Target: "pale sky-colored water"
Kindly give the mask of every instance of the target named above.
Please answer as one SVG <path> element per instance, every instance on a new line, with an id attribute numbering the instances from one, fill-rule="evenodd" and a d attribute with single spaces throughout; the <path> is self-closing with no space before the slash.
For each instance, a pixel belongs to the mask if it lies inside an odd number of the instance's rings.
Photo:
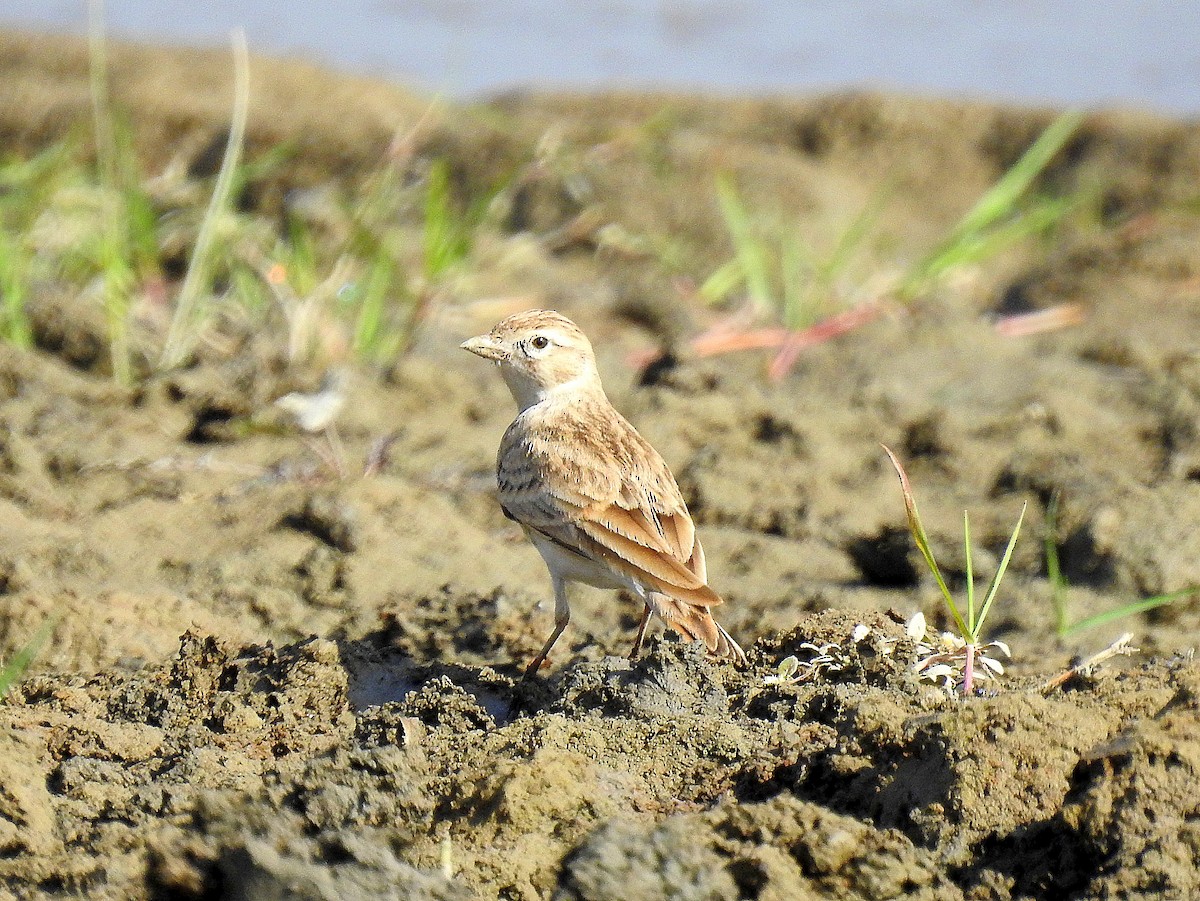
<path id="1" fill-rule="evenodd" d="M 110 33 L 131 39 L 206 45 L 224 45 L 233 26 L 245 26 L 253 50 L 311 58 L 345 70 L 374 74 L 463 98 L 525 85 L 588 87 L 613 86 L 698 88 L 729 93 L 803 93 L 853 86 L 880 86 L 940 95 L 984 97 L 1038 104 L 1141 107 L 1190 116 L 1200 115 L 1200 5 L 1192 0 L 735 0 L 490 0 L 242 0 L 108 0 L 105 11 Z M 84 0 L 0 0 L 0 24 L 82 34 L 87 23 Z"/>

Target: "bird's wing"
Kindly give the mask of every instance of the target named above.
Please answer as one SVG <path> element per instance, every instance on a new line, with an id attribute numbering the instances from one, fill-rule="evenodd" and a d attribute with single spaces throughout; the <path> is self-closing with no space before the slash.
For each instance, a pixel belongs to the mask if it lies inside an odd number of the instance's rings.
<path id="1" fill-rule="evenodd" d="M 520 416 L 502 441 L 498 463 L 501 504 L 513 518 L 564 546 L 604 564 L 648 588 L 694 604 L 713 605 L 721 600 L 707 585 L 702 551 L 698 549 L 694 526 L 673 476 L 658 453 L 607 403 L 601 410 L 575 410 L 545 422 Z"/>

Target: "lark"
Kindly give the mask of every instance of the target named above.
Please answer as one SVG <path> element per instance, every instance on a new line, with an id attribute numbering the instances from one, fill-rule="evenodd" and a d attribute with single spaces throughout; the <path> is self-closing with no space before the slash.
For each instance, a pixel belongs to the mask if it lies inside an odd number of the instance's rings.
<path id="1" fill-rule="evenodd" d="M 660 455 L 612 405 L 604 392 L 591 343 L 573 322 L 555 311 L 537 310 L 512 315 L 485 334 L 467 340 L 460 347 L 498 365 L 520 411 L 501 439 L 497 460 L 498 493 L 504 515 L 519 524 L 540 553 L 550 573 L 555 603 L 555 630 L 526 670 L 526 678 L 538 672 L 570 620 L 567 583 L 579 582 L 601 588 L 626 589 L 643 601 L 644 609 L 630 657 L 639 655 L 650 616 L 655 615 L 690 641 L 702 641 L 712 654 L 745 663 L 744 651 L 710 613 L 722 600 L 708 585 L 704 553 L 677 482 Z"/>

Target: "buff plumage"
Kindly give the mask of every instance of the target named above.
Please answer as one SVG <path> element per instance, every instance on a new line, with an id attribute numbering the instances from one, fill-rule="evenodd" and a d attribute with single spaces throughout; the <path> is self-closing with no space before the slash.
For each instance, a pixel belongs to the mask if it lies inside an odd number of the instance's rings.
<path id="1" fill-rule="evenodd" d="M 498 495 L 506 516 L 518 522 L 542 555 L 550 572 L 555 596 L 555 630 L 526 673 L 536 673 L 571 617 L 565 589 L 568 582 L 582 582 L 603 588 L 625 588 L 640 596 L 646 607 L 630 657 L 637 657 L 649 616 L 656 615 L 688 639 L 702 641 L 713 654 L 744 663 L 744 651 L 712 617 L 710 609 L 722 601 L 708 585 L 703 551 L 676 481 L 660 455 L 610 403 L 603 389 L 590 342 L 574 323 L 554 311 L 535 310 L 507 318 L 486 334 L 466 341 L 461 347 L 498 364 L 520 410 L 502 438 L 497 460 Z"/>

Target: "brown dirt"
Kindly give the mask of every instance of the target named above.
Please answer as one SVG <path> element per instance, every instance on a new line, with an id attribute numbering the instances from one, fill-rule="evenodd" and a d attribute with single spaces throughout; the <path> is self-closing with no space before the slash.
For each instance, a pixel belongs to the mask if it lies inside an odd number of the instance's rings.
<path id="1" fill-rule="evenodd" d="M 704 278 L 729 252 L 711 188 L 713 171 L 736 171 L 749 203 L 787 211 L 821 247 L 886 184 L 895 192 L 856 279 L 905 264 L 937 238 L 1052 117 L 1045 112 L 860 94 L 744 103 L 671 96 L 509 96 L 472 109 L 442 108 L 415 136 L 417 156 L 450 158 L 462 192 L 537 160 L 497 232 L 482 239 L 468 292 L 563 307 L 597 339 L 611 396 L 674 466 L 702 531 L 724 623 L 750 649 L 751 667 L 738 673 L 666 638 L 633 666 L 622 658 L 638 614 L 630 599 L 583 591 L 547 678 L 523 687 L 514 679 L 549 629 L 544 568 L 490 498 L 491 455 L 511 412 L 502 384 L 455 345 L 495 316 L 475 304 L 429 324 L 416 351 L 384 372 L 356 372 L 340 430 L 352 461 L 395 431 L 389 463 L 373 478 L 332 478 L 298 437 L 271 423 L 271 400 L 317 377 L 288 370 L 263 336 L 127 391 L 104 378 L 94 314 L 77 299 L 38 298 L 35 352 L 0 348 L 0 652 L 8 658 L 48 616 L 62 616 L 35 667 L 0 709 L 0 896 L 27 898 L 344 898 L 1173 899 L 1200 896 L 1200 666 L 1191 657 L 1200 604 L 1193 600 L 1057 642 L 1040 544 L 1041 512 L 1057 490 L 1074 617 L 1200 581 L 1200 127 L 1128 113 L 1094 114 L 1042 182 L 1044 191 L 1090 190 L 1097 214 L 1042 245 L 1007 254 L 920 305 L 808 352 L 783 384 L 768 386 L 756 354 L 680 362 L 643 385 L 625 362 L 628 352 L 677 343 L 712 317 L 672 288 L 680 277 Z M 903 508 L 880 441 L 907 459 L 937 553 L 958 557 L 960 510 L 970 508 L 985 573 L 1025 499 L 1032 512 L 991 625 L 1016 657 L 998 692 L 962 703 L 913 680 L 902 620 L 916 608 L 942 623 L 937 594 L 902 540 Z M 290 187 L 328 182 L 349 193 L 428 106 L 398 89 L 279 61 L 256 61 L 250 152 L 294 138 L 305 152 L 256 197 L 265 211 Z M 195 158 L 221 133 L 229 87 L 222 55 L 120 47 L 114 54 L 114 95 L 130 109 L 148 169 Z M 0 143 L 13 153 L 38 147 L 87 120 L 86 55 L 73 42 L 0 34 Z M 1034 338 L 1002 339 L 986 317 L 1000 308 L 1083 303 L 1085 324 Z M 1034 686 L 1129 626 L 1143 654 L 1043 697 Z M 847 666 L 798 685 L 766 685 L 763 677 L 804 642 L 838 642 Z"/>

